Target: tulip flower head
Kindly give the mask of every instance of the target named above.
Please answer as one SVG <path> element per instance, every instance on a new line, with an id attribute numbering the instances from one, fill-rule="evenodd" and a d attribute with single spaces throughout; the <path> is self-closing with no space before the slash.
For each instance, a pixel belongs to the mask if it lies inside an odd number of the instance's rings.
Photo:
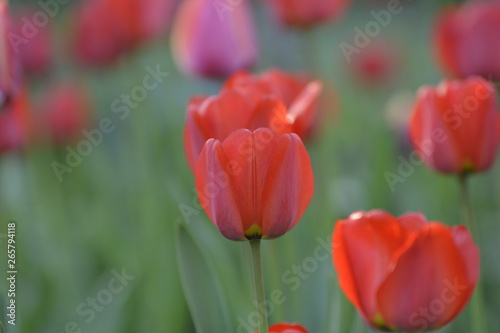
<path id="1" fill-rule="evenodd" d="M 302 0 L 267 0 L 278 21 L 287 26 L 300 27 L 308 27 L 312 25 L 326 22 L 343 14 L 348 3 L 348 0 L 310 0 L 306 1 Z"/>
<path id="2" fill-rule="evenodd" d="M 185 0 L 180 4 L 174 20 L 172 31 L 172 49 L 174 57 L 180 69 L 192 76 L 197 76 L 213 78 L 224 77 L 238 70 L 249 68 L 254 64 L 257 58 L 257 45 L 248 0 L 243 0 L 226 10 L 219 8 L 213 0 Z"/>
<path id="3" fill-rule="evenodd" d="M 473 75 L 479 75 L 489 79 L 500 80 L 500 42 L 497 32 L 500 28 L 500 3 L 492 1 L 471 1 L 460 7 L 445 10 L 438 20 L 434 36 L 437 56 L 439 62 L 448 73 L 463 78 Z"/>
<path id="4" fill-rule="evenodd" d="M 443 173 L 450 173 L 461 174 L 484 171 L 493 164 L 500 141 L 500 119 L 494 87 L 482 78 L 472 77 L 464 80 L 445 81 L 436 87 L 422 87 L 418 92 L 410 125 L 410 135 L 414 146 L 427 165 Z"/>
<path id="5" fill-rule="evenodd" d="M 415 332 L 437 329 L 447 324 L 457 316 L 468 302 L 475 288 L 479 274 L 479 252 L 468 230 L 464 226 L 450 227 L 438 222 L 428 222 L 422 214 L 409 213 L 396 218 L 383 211 L 374 210 L 367 212 L 354 212 L 349 218 L 337 221 L 332 240 L 333 262 L 338 274 L 340 287 L 370 326 L 381 330 Z"/>
<path id="6" fill-rule="evenodd" d="M 273 325 L 269 327 L 269 333 L 308 333 L 308 331 L 300 325 L 299 324 L 291 323 L 279 323 Z"/>
<path id="7" fill-rule="evenodd" d="M 278 134 L 267 128 L 260 128 L 252 132 L 245 129 L 235 131 L 222 142 L 213 138 L 206 142 L 199 157 L 196 167 L 196 187 L 200 202 L 209 217 L 225 238 L 233 240 L 269 239 L 279 237 L 294 227 L 305 212 L 313 193 L 313 174 L 308 154 L 300 138 L 295 134 Z"/>

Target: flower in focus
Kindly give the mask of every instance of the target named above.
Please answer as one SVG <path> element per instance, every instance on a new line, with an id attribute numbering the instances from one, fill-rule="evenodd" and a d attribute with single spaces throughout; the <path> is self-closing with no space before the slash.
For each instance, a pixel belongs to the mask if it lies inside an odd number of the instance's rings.
<path id="1" fill-rule="evenodd" d="M 24 73 L 31 74 L 41 74 L 47 71 L 52 64 L 53 59 L 51 30 L 48 24 L 36 26 L 32 22 L 37 12 L 35 8 L 26 8 L 16 15 L 16 19 L 12 23 L 13 28 L 11 40 L 14 50 L 18 56 Z"/>
<path id="2" fill-rule="evenodd" d="M 325 22 L 340 16 L 345 10 L 349 0 L 311 0 L 307 1 L 301 0 L 267 0 L 274 14 L 278 21 L 285 25 L 299 27 L 306 27 Z"/>
<path id="3" fill-rule="evenodd" d="M 45 137 L 57 145 L 64 145 L 79 139 L 82 135 L 82 131 L 86 129 L 90 123 L 91 119 L 89 100 L 87 94 L 81 85 L 64 82 L 49 86 L 40 104 L 40 109 L 38 115 L 40 117 L 39 124 L 39 134 Z"/>
<path id="4" fill-rule="evenodd" d="M 305 211 L 313 194 L 313 174 L 308 154 L 300 138 L 295 134 L 277 134 L 266 128 L 260 128 L 252 132 L 245 129 L 235 131 L 222 142 L 215 139 L 208 140 L 203 148 L 196 166 L 196 187 L 200 202 L 209 217 L 225 238 L 233 240 L 272 238 L 279 237 L 294 227 Z"/>
<path id="5" fill-rule="evenodd" d="M 500 28 L 500 3 L 489 1 L 471 1 L 460 7 L 448 9 L 444 11 L 438 20 L 434 36 L 434 41 L 439 62 L 446 71 L 458 77 L 467 77 L 473 75 L 479 75 L 489 79 L 500 80 L 500 40 L 497 32 Z"/>
<path id="6" fill-rule="evenodd" d="M 338 221 L 333 232 L 332 248 L 334 265 L 338 274 L 340 287 L 362 316 L 372 327 L 383 330 L 415 332 L 436 329 L 445 325 L 458 315 L 468 302 L 475 288 L 479 274 L 479 252 L 469 232 L 464 226 L 449 227 L 438 222 L 427 222 L 422 214 L 408 213 L 397 218 L 383 211 L 374 210 L 369 212 L 355 212 L 346 219 Z"/>
<path id="7" fill-rule="evenodd" d="M 437 87 L 424 86 L 418 92 L 410 124 L 410 134 L 413 145 L 427 165 L 441 172 L 461 174 L 471 172 L 479 172 L 487 169 L 493 164 L 500 141 L 500 115 L 498 111 L 495 89 L 491 84 L 479 77 L 472 77 L 464 80 L 444 81 Z"/>
<path id="8" fill-rule="evenodd" d="M 273 325 L 269 327 L 269 333 L 308 333 L 308 331 L 300 325 L 299 324 L 291 323 L 279 323 Z"/>
<path id="9" fill-rule="evenodd" d="M 9 106 L 9 103 L 14 99 L 14 95 L 19 91 L 21 78 L 21 72 L 18 58 L 15 55 L 14 49 L 12 48 L 12 44 L 9 40 L 8 35 L 11 31 L 12 27 L 12 23 L 8 9 L 8 4 L 6 0 L 0 0 L 0 111 L 2 111 Z"/>
<path id="10" fill-rule="evenodd" d="M 0 113 L 0 154 L 12 151 L 18 151 L 23 149 L 29 142 L 31 138 L 31 121 L 29 113 L 29 106 L 26 91 L 22 88 L 12 99 L 11 103 Z"/>
<path id="11" fill-rule="evenodd" d="M 264 95 L 271 95 L 276 97 L 283 101 L 287 109 L 287 119 L 293 127 L 292 131 L 300 136 L 303 140 L 308 138 L 312 133 L 316 127 L 318 98 L 321 93 L 323 88 L 321 82 L 317 80 L 310 80 L 306 78 L 284 72 L 277 69 L 272 69 L 257 75 L 252 75 L 246 72 L 242 72 L 236 73 L 227 80 L 225 84 L 226 88 L 237 91 L 246 96 L 251 100 L 258 100 L 258 97 Z"/>
<path id="12" fill-rule="evenodd" d="M 234 6 L 224 7 L 217 6 L 212 0 L 185 0 L 180 4 L 174 20 L 172 31 L 172 51 L 175 59 L 180 69 L 192 76 L 213 77 L 225 77 L 238 70 L 249 68 L 254 64 L 257 58 L 257 50 L 256 39 L 248 0 L 243 0 Z"/>

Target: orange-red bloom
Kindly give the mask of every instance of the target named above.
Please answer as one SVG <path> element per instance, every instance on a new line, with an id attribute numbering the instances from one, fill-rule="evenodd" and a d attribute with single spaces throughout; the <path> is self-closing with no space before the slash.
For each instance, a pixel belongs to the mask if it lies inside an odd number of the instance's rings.
<path id="1" fill-rule="evenodd" d="M 308 154 L 300 138 L 295 134 L 278 135 L 268 128 L 259 128 L 253 132 L 248 130 L 238 130 L 229 135 L 223 142 L 213 139 L 208 140 L 203 148 L 196 166 L 196 187 L 201 204 L 214 224 L 226 238 L 233 240 L 272 238 L 279 237 L 294 227 L 305 211 L 313 194 L 313 174 Z"/>
<path id="2" fill-rule="evenodd" d="M 308 333 L 308 331 L 300 325 L 299 324 L 291 323 L 279 323 L 273 325 L 269 327 L 269 333 Z"/>
<path id="3" fill-rule="evenodd" d="M 469 232 L 463 226 L 449 227 L 437 222 L 427 222 L 423 215 L 411 213 L 396 218 L 386 212 L 385 211 L 355 212 L 347 219 L 338 221 L 334 230 L 332 244 L 334 266 L 337 271 L 341 288 L 363 317 L 371 326 L 379 329 L 414 332 L 436 329 L 446 324 L 456 317 L 469 301 L 478 279 L 479 271 L 479 252 Z"/>
<path id="4" fill-rule="evenodd" d="M 232 5 L 227 3 L 210 0 L 185 0 L 180 5 L 173 24 L 172 33 L 172 49 L 174 57 L 179 67 L 189 75 L 207 77 L 225 77 L 238 70 L 249 68 L 254 64 L 257 58 L 257 45 L 248 0 L 242 0 Z"/>
<path id="5" fill-rule="evenodd" d="M 473 75 L 480 75 L 486 78 L 492 78 L 500 81 L 500 41 L 498 37 L 498 31 L 500 27 L 500 3 L 491 1 L 472 1 L 458 8 L 446 9 L 438 20 L 434 36 L 437 56 L 440 63 L 447 72 L 459 77 L 465 77 Z"/>
<path id="6" fill-rule="evenodd" d="M 317 100 L 322 88 L 320 81 L 310 81 L 276 70 L 271 70 L 259 75 L 253 75 L 243 72 L 238 73 L 229 78 L 220 94 L 215 96 L 202 96 L 194 97 L 189 101 L 184 136 L 185 150 L 189 166 L 193 171 L 197 159 L 206 140 L 213 138 L 223 140 L 235 130 L 244 128 L 252 130 L 261 127 L 267 127 L 277 133 L 296 133 L 303 139 L 309 135 L 315 126 Z"/>
<path id="7" fill-rule="evenodd" d="M 491 84 L 479 77 L 473 77 L 465 80 L 445 81 L 436 87 L 422 87 L 418 93 L 410 125 L 410 131 L 412 142 L 422 158 L 429 166 L 443 173 L 455 173 L 478 172 L 488 169 L 495 160 L 497 148 L 500 141 L 500 115 L 498 111 L 495 89 Z"/>
<path id="8" fill-rule="evenodd" d="M 45 94 L 41 103 L 39 115 L 40 119 L 38 123 L 40 125 L 38 129 L 41 135 L 46 137 L 51 141 L 57 145 L 65 145 L 79 139 L 83 135 L 82 131 L 86 129 L 90 123 L 91 119 L 91 110 L 89 100 L 85 90 L 79 84 L 64 82 L 50 86 Z"/>
<path id="9" fill-rule="evenodd" d="M 349 0 L 310 0 L 306 1 L 302 0 L 267 0 L 269 3 L 277 19 L 283 24 L 291 26 L 304 27 L 324 22 L 340 16 L 345 10 Z"/>

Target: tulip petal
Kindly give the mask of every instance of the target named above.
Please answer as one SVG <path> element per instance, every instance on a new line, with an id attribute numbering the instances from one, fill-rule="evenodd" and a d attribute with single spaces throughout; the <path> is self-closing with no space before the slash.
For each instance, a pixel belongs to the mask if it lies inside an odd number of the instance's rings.
<path id="1" fill-rule="evenodd" d="M 394 268 L 379 288 L 377 295 L 378 304 L 383 318 L 388 327 L 411 331 L 434 329 L 440 327 L 450 321 L 463 307 L 469 298 L 474 288 L 468 281 L 466 268 L 449 228 L 439 223 L 429 223 L 411 246 L 401 255 Z"/>
<path id="2" fill-rule="evenodd" d="M 305 211 L 312 197 L 314 190 L 314 183 L 313 174 L 308 154 L 300 138 L 295 134 L 288 134 L 280 137 L 279 141 L 273 153 L 272 159 L 266 176 L 262 198 L 262 215 L 260 218 L 263 222 L 263 235 L 267 238 L 273 238 L 281 235 L 294 227 Z"/>
<path id="3" fill-rule="evenodd" d="M 210 139 L 206 143 L 201 153 L 196 166 L 196 187 L 200 203 L 207 213 L 210 219 L 214 224 L 226 238 L 234 240 L 241 240 L 245 238 L 242 225 L 242 220 L 236 200 L 237 196 L 236 188 L 234 178 L 234 171 L 232 165 L 225 152 L 222 145 L 218 140 Z"/>
<path id="4" fill-rule="evenodd" d="M 282 101 L 274 97 L 266 97 L 259 101 L 253 110 L 253 114 L 249 122 L 248 129 L 253 130 L 262 127 L 269 127 L 273 132 L 283 134 L 292 132 L 292 128 L 287 119 L 287 111 Z"/>
<path id="5" fill-rule="evenodd" d="M 313 81 L 308 84 L 296 98 L 291 105 L 289 109 L 289 121 L 294 124 L 294 132 L 303 137 L 308 133 L 314 122 L 316 104 L 322 89 L 322 85 L 320 81 Z"/>

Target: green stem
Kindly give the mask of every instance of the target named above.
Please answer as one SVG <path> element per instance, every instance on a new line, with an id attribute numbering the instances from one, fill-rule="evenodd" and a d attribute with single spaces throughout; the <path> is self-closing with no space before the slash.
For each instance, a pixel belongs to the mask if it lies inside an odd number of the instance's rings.
<path id="1" fill-rule="evenodd" d="M 471 317 L 472 331 L 478 333 L 486 333 L 485 324 L 485 316 L 484 307 L 483 290 L 481 280 L 480 278 L 477 283 L 476 289 L 471 299 Z M 477 243 L 477 235 L 476 228 L 474 224 L 469 191 L 468 184 L 468 174 L 463 174 L 459 176 L 462 200 L 462 206 L 464 223 L 470 231 Z"/>
<path id="2" fill-rule="evenodd" d="M 267 316 L 265 304 L 264 283 L 262 271 L 261 252 L 260 239 L 249 241 L 251 251 L 252 261 L 252 269 L 253 273 L 254 281 L 256 304 L 257 314 L 258 312 L 259 323 L 258 327 L 259 329 L 259 333 L 268 333 L 268 329 Z"/>

